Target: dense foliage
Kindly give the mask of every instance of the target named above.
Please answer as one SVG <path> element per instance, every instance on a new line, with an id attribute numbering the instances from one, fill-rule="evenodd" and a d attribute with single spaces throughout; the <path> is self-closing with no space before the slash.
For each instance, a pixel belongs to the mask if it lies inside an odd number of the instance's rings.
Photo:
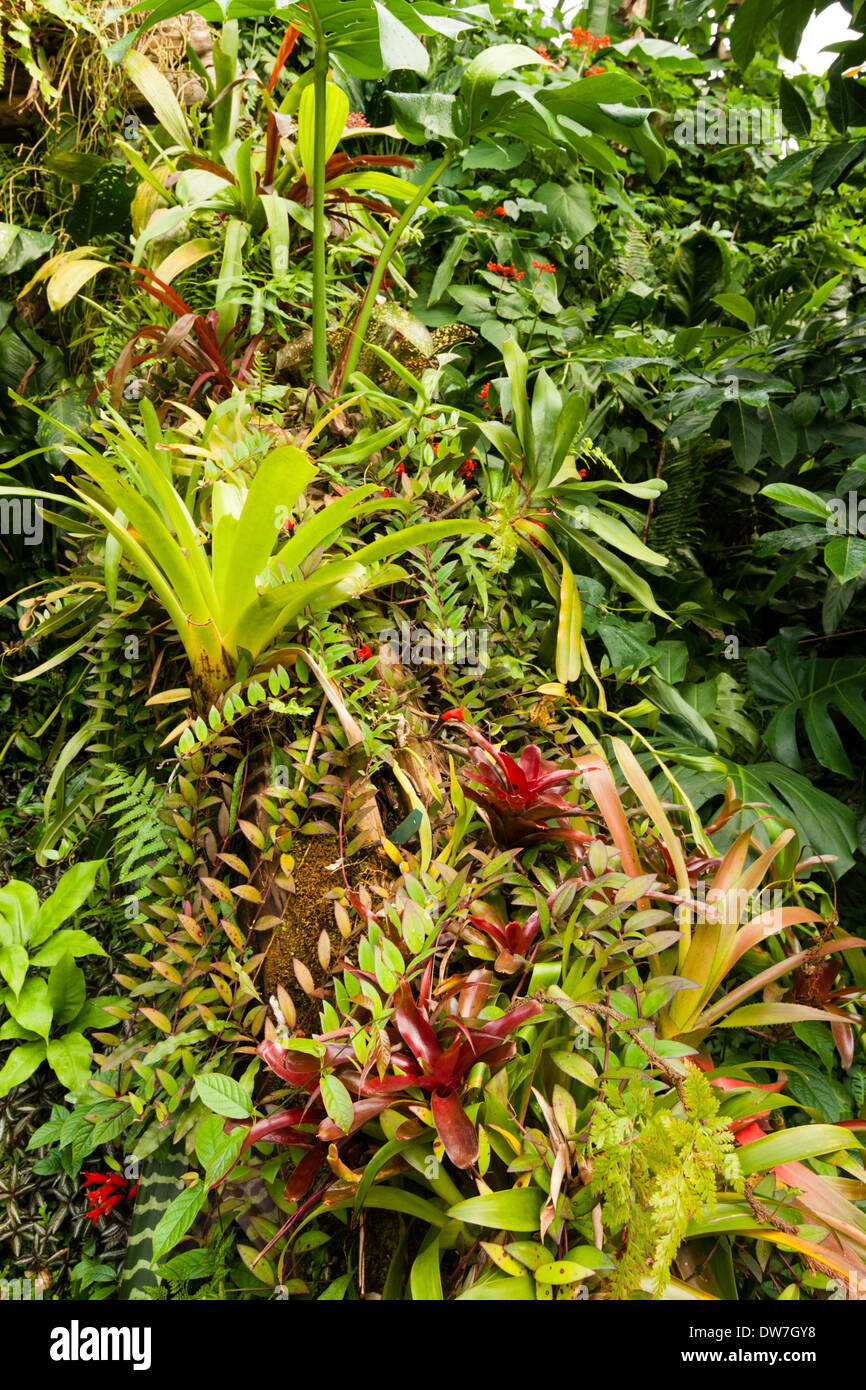
<path id="1" fill-rule="evenodd" d="M 12 101 L 0 106 L 0 380 L 4 761 L 0 830 L 0 1275 L 60 1298 L 579 1300 L 860 1298 L 866 1288 L 866 1061 L 863 899 L 866 579 L 866 233 L 866 37 L 846 42 L 824 78 L 782 74 L 815 8 L 811 3 L 596 3 L 564 13 L 508 4 L 240 0 L 109 12 L 86 0 L 14 0 L 0 32 Z M 847 0 L 855 32 L 866 6 Z"/>

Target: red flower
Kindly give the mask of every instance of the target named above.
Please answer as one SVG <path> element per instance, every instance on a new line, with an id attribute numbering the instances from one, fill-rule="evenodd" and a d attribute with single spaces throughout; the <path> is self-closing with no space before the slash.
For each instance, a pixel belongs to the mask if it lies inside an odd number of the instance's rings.
<path id="1" fill-rule="evenodd" d="M 490 383 L 485 383 L 482 387 L 478 394 L 478 398 L 483 401 L 485 408 L 489 408 L 489 403 L 488 399 L 490 387 Z"/>
<path id="2" fill-rule="evenodd" d="M 504 207 L 500 205 L 493 209 L 494 215 L 505 217 L 507 215 L 506 211 Z"/>
<path id="3" fill-rule="evenodd" d="M 396 470 L 397 476 L 403 476 L 405 472 L 405 463 L 401 460 L 398 464 Z"/>
<path id="4" fill-rule="evenodd" d="M 369 123 L 362 112 L 350 112 L 346 120 L 346 129 L 369 129 Z"/>
<path id="5" fill-rule="evenodd" d="M 444 722 L 455 721 L 464 722 L 467 718 L 467 711 L 463 705 L 447 710 L 439 716 L 440 721 Z"/>
<path id="6" fill-rule="evenodd" d="M 500 275 L 505 280 L 512 279 L 517 280 L 522 279 L 524 275 L 524 271 L 518 271 L 513 264 L 503 264 L 493 261 L 488 261 L 486 269 L 492 273 Z"/>
<path id="7" fill-rule="evenodd" d="M 85 1194 L 88 1205 L 87 1217 L 95 1224 L 100 1216 L 106 1215 L 123 1200 L 133 1200 L 138 1190 L 138 1183 L 130 1184 L 121 1174 L 113 1172 L 107 1174 L 92 1172 L 84 1174 L 84 1186 L 93 1188 Z"/>
<path id="8" fill-rule="evenodd" d="M 480 208 L 473 213 L 473 217 L 476 219 L 486 216 L 486 209 Z"/>
<path id="9" fill-rule="evenodd" d="M 598 65 L 589 69 L 587 75 L 597 75 L 602 74 L 605 70 L 604 66 Z"/>
<path id="10" fill-rule="evenodd" d="M 466 458 L 462 464 L 459 471 L 462 475 L 470 480 L 477 466 L 477 461 L 471 458 Z"/>
<path id="11" fill-rule="evenodd" d="M 563 818 L 582 814 L 579 807 L 562 796 L 559 791 L 581 775 L 580 768 L 563 768 L 542 759 L 538 746 L 528 745 L 517 760 L 496 748 L 470 723 L 463 730 L 478 746 L 472 753 L 473 765 L 465 769 L 460 777 L 460 784 L 465 794 L 485 811 L 494 838 L 501 847 L 508 848 L 557 839 L 583 843 L 592 838 L 583 832 L 569 829 Z"/>
<path id="12" fill-rule="evenodd" d="M 578 470 L 578 476 L 581 480 L 585 478 L 587 474 L 587 468 L 582 468 Z"/>
<path id="13" fill-rule="evenodd" d="M 290 535 L 294 532 L 295 528 L 295 523 L 291 519 L 287 519 L 283 524 L 281 529 L 285 531 Z"/>
<path id="14" fill-rule="evenodd" d="M 556 274 L 556 266 L 552 263 L 543 263 L 532 258 L 532 266 L 541 273 Z"/>
<path id="15" fill-rule="evenodd" d="M 362 661 L 370 659 L 373 654 L 368 645 L 364 644 L 355 649 L 355 654 L 358 659 Z"/>
<path id="16" fill-rule="evenodd" d="M 384 498 L 388 498 L 390 495 L 389 489 L 385 488 L 380 495 Z"/>

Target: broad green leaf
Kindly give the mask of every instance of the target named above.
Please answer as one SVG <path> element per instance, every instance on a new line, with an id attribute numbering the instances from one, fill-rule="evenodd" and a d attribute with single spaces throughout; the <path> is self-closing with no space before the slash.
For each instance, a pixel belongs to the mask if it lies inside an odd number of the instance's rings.
<path id="1" fill-rule="evenodd" d="M 229 1171 L 240 1154 L 248 1131 L 241 1125 L 227 1133 L 224 1132 L 224 1121 L 222 1116 L 217 1114 L 208 1114 L 196 1130 L 195 1141 L 195 1153 L 205 1172 L 205 1184 L 209 1187 L 214 1185 Z"/>
<path id="2" fill-rule="evenodd" d="M 798 1127 L 777 1132 L 743 1145 L 739 1150 L 741 1171 L 745 1177 L 782 1164 L 797 1162 L 851 1148 L 859 1149 L 861 1145 L 856 1135 L 844 1127 L 815 1124 Z"/>
<path id="3" fill-rule="evenodd" d="M 53 966 L 66 953 L 75 958 L 86 956 L 105 956 L 106 952 L 93 936 L 80 929 L 64 928 L 54 934 L 48 942 L 34 953 L 31 959 L 31 964 L 39 966 Z"/>
<path id="4" fill-rule="evenodd" d="M 24 983 L 17 997 L 11 997 L 7 995 L 6 1006 L 11 1016 L 23 1027 L 47 1039 L 52 1021 L 52 1009 L 47 982 L 39 976 L 30 976 Z"/>
<path id="5" fill-rule="evenodd" d="M 28 1078 L 37 1068 L 46 1057 L 46 1043 L 41 1039 L 38 1041 L 28 1042 L 14 1049 L 7 1058 L 0 1074 L 0 1098 L 5 1097 L 9 1092 Z"/>
<path id="6" fill-rule="evenodd" d="M 62 1084 L 69 1090 L 73 1090 L 85 1084 L 91 1073 L 91 1048 L 85 1036 L 79 1032 L 68 1032 L 59 1038 L 48 1042 L 46 1059 Z"/>
<path id="7" fill-rule="evenodd" d="M 727 313 L 741 320 L 750 328 L 754 328 L 756 320 L 755 308 L 745 296 L 737 293 L 725 293 L 714 296 L 714 301 Z"/>
<path id="8" fill-rule="evenodd" d="M 513 1188 L 505 1191 L 470 1198 L 451 1207 L 448 1212 L 449 1218 L 462 1222 L 499 1229 L 514 1231 L 534 1231 L 538 1229 L 541 1210 L 544 1203 L 544 1194 L 539 1188 Z"/>
<path id="9" fill-rule="evenodd" d="M 771 403 L 766 408 L 766 417 L 763 428 L 764 447 L 775 463 L 783 467 L 792 461 L 797 451 L 797 438 L 796 429 L 789 414 L 778 406 Z"/>
<path id="10" fill-rule="evenodd" d="M 536 189 L 532 197 L 547 207 L 553 227 L 565 233 L 578 245 L 595 227 L 597 220 L 593 212 L 589 190 L 585 185 L 574 182 L 566 183 L 547 182 Z"/>
<path id="11" fill-rule="evenodd" d="M 253 1104 L 247 1092 L 230 1076 L 217 1072 L 207 1072 L 196 1076 L 194 1086 L 199 1099 L 212 1111 L 221 1116 L 237 1119 L 248 1118 L 253 1112 Z"/>
<path id="12" fill-rule="evenodd" d="M 435 1227 L 428 1232 L 410 1269 L 410 1288 L 413 1301 L 443 1301 L 443 1295 L 440 1266 L 440 1231 Z"/>
<path id="13" fill-rule="evenodd" d="M 19 994 L 27 974 L 28 962 L 27 952 L 21 944 L 11 943 L 0 947 L 0 973 L 6 981 L 15 995 Z"/>
<path id="14" fill-rule="evenodd" d="M 846 584 L 861 574 L 866 565 L 866 540 L 858 536 L 847 535 L 833 538 L 825 547 L 823 552 L 825 563 L 841 585 Z"/>
<path id="15" fill-rule="evenodd" d="M 308 186 L 312 189 L 314 182 L 314 137 L 317 118 L 315 88 L 310 84 L 302 93 L 298 111 L 298 150 Z M 342 135 L 350 108 L 349 97 L 332 82 L 328 82 L 326 90 L 325 134 L 325 160 L 327 161 L 335 151 Z"/>
<path id="16" fill-rule="evenodd" d="M 187 1232 L 206 1201 L 207 1189 L 201 1181 L 183 1191 L 174 1199 L 153 1230 L 152 1245 L 153 1264 L 158 1263 L 164 1255 L 170 1251 Z"/>
<path id="17" fill-rule="evenodd" d="M 329 1117 L 344 1134 L 348 1134 L 353 1121 L 354 1113 L 351 1097 L 343 1082 L 333 1074 L 324 1073 L 321 1078 L 320 1086 L 323 1105 Z"/>
<path id="18" fill-rule="evenodd" d="M 39 945 L 66 920 L 77 912 L 86 902 L 93 890 L 97 874 L 103 861 L 90 861 L 76 864 L 62 875 L 54 891 L 41 905 L 31 940 L 34 945 Z"/>
<path id="19" fill-rule="evenodd" d="M 386 71 L 409 70 L 424 76 L 429 69 L 429 56 L 424 46 L 411 30 L 399 20 L 389 7 L 380 3 L 376 0 L 375 9 L 378 20 L 380 50 L 383 64 Z"/>
<path id="20" fill-rule="evenodd" d="M 86 988 L 84 972 L 76 965 L 71 953 L 64 953 L 50 971 L 48 979 L 48 993 L 53 1012 L 55 1027 L 62 1027 L 76 1018 L 83 1007 L 86 997 Z"/>
<path id="21" fill-rule="evenodd" d="M 816 494 L 801 486 L 787 483 L 773 483 L 761 488 L 761 494 L 770 498 L 770 500 L 784 506 L 795 508 L 818 517 L 823 521 L 827 521 L 831 515 L 827 502 Z"/>
<path id="22" fill-rule="evenodd" d="M 774 651 L 760 650 L 750 654 L 748 669 L 750 686 L 759 699 L 766 702 L 774 711 L 764 733 L 764 739 L 774 758 L 795 770 L 802 770 L 797 735 L 797 723 L 801 721 L 813 753 L 821 765 L 842 776 L 853 777 L 853 771 L 846 747 L 850 742 L 849 724 L 866 740 L 866 668 L 857 657 L 832 659 L 814 656 L 791 640 L 776 638 L 773 642 Z M 838 729 L 832 718 L 833 712 L 846 721 Z"/>

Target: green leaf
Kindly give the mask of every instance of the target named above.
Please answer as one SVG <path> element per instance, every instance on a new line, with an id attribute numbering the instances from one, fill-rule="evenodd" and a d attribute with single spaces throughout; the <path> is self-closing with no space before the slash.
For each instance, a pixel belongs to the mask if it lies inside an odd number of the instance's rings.
<path id="1" fill-rule="evenodd" d="M 451 241 L 442 260 L 437 268 L 427 299 L 427 306 L 431 307 L 436 304 L 450 284 L 455 270 L 465 249 L 469 239 L 469 234 L 464 232 Z"/>
<path id="2" fill-rule="evenodd" d="M 825 547 L 823 553 L 825 562 L 840 584 L 846 584 L 861 574 L 866 564 L 866 540 L 852 535 L 834 537 Z"/>
<path id="3" fill-rule="evenodd" d="M 766 407 L 766 418 L 763 431 L 764 446 L 774 462 L 781 466 L 788 465 L 797 453 L 797 432 L 790 415 L 775 404 L 771 404 Z"/>
<path id="4" fill-rule="evenodd" d="M 207 1189 L 203 1183 L 199 1182 L 182 1192 L 174 1199 L 157 1224 L 153 1232 L 152 1245 L 153 1264 L 157 1262 L 176 1245 L 189 1229 L 205 1202 L 207 1195 Z"/>
<path id="5" fill-rule="evenodd" d="M 596 226 L 597 220 L 593 212 L 588 188 L 576 182 L 566 183 L 547 182 L 540 186 L 532 195 L 535 200 L 545 205 L 548 210 L 550 221 L 556 229 L 566 233 L 576 243 L 580 243 Z"/>
<path id="6" fill-rule="evenodd" d="M 799 138 L 806 137 L 810 134 L 812 121 L 806 102 L 791 80 L 782 74 L 780 75 L 779 90 L 780 105 L 783 122 L 789 134 Z"/>
<path id="7" fill-rule="evenodd" d="M 15 1087 L 27 1079 L 37 1068 L 46 1057 L 46 1042 L 41 1040 L 30 1042 L 14 1049 L 7 1059 L 0 1073 L 0 1098 L 4 1097 Z"/>
<path id="8" fill-rule="evenodd" d="M 51 969 L 48 979 L 48 992 L 53 1011 L 55 1027 L 61 1027 L 75 1019 L 83 1008 L 86 997 L 86 988 L 84 972 L 77 966 L 71 954 L 65 952 Z"/>
<path id="9" fill-rule="evenodd" d="M 842 1127 L 816 1124 L 780 1131 L 743 1145 L 739 1150 L 741 1171 L 745 1177 L 781 1164 L 797 1162 L 846 1149 L 860 1147 L 860 1142 L 851 1131 Z"/>
<path id="10" fill-rule="evenodd" d="M 539 1188 L 516 1188 L 501 1192 L 474 1197 L 456 1204 L 449 1209 L 448 1215 L 451 1219 L 476 1225 L 513 1231 L 534 1231 L 538 1229 L 541 1210 L 544 1203 L 544 1194 Z"/>
<path id="11" fill-rule="evenodd" d="M 231 1168 L 240 1154 L 247 1134 L 247 1129 L 241 1126 L 235 1128 L 228 1133 L 224 1133 L 224 1120 L 219 1114 L 210 1114 L 199 1124 L 195 1137 L 195 1153 L 205 1172 L 205 1185 L 210 1187 L 222 1179 Z"/>
<path id="12" fill-rule="evenodd" d="M 0 973 L 9 985 L 15 995 L 19 994 L 26 977 L 29 959 L 25 948 L 19 944 L 11 943 L 0 948 Z"/>
<path id="13" fill-rule="evenodd" d="M 825 768 L 844 776 L 853 777 L 853 769 L 844 744 L 831 716 L 832 710 L 843 716 L 846 741 L 850 743 L 849 724 L 866 740 L 866 669 L 859 658 L 818 658 L 797 647 L 795 639 L 782 636 L 770 644 L 775 650 L 757 650 L 749 658 L 749 683 L 758 698 L 774 706 L 775 710 L 764 734 L 764 739 L 774 758 L 795 770 L 803 769 L 797 739 L 797 720 L 801 720 L 814 755 Z"/>
<path id="14" fill-rule="evenodd" d="M 711 317 L 712 306 L 717 296 L 724 291 L 727 275 L 726 252 L 718 239 L 702 229 L 683 240 L 677 250 L 668 280 L 666 317 L 668 326 L 676 328 L 698 324 Z"/>
<path id="15" fill-rule="evenodd" d="M 815 493 L 798 485 L 783 483 L 773 483 L 761 488 L 761 493 L 780 505 L 796 508 L 816 516 L 825 522 L 830 516 L 830 510 L 826 502 Z"/>
<path id="16" fill-rule="evenodd" d="M 440 1231 L 434 1228 L 428 1232 L 410 1269 L 410 1288 L 413 1301 L 443 1301 L 443 1293 L 440 1266 Z"/>
<path id="17" fill-rule="evenodd" d="M 230 1076 L 217 1072 L 208 1072 L 196 1076 L 194 1084 L 197 1095 L 207 1107 L 218 1115 L 229 1118 L 242 1119 L 249 1117 L 253 1112 L 253 1104 L 247 1092 Z"/>
<path id="18" fill-rule="evenodd" d="M 703 74 L 705 65 L 690 49 L 667 41 L 647 38 L 635 38 L 614 44 L 612 51 L 621 54 L 630 61 L 642 60 L 656 63 L 664 71 Z"/>
<path id="19" fill-rule="evenodd" d="M 40 977 L 31 975 L 24 983 L 16 999 L 7 995 L 6 1006 L 11 1016 L 23 1027 L 47 1039 L 52 1021 L 52 1009 L 47 982 Z"/>
<path id="20" fill-rule="evenodd" d="M 754 328 L 756 320 L 755 309 L 745 296 L 737 293 L 725 293 L 714 296 L 714 301 L 728 314 L 741 320 L 750 328 Z"/>
<path id="21" fill-rule="evenodd" d="M 506 43 L 486 49 L 470 62 L 464 70 L 461 82 L 461 92 L 466 102 L 469 131 L 482 125 L 487 114 L 494 86 L 499 79 L 507 73 L 523 67 L 540 65 L 543 61 L 538 53 L 524 45 Z"/>
<path id="22" fill-rule="evenodd" d="M 77 864 L 65 872 L 59 881 L 55 890 L 42 904 L 39 910 L 32 938 L 33 945 L 41 944 L 57 927 L 80 909 L 92 893 L 97 874 L 103 861 L 90 861 Z"/>
<path id="23" fill-rule="evenodd" d="M 167 79 L 145 55 L 135 49 L 126 54 L 124 66 L 128 76 L 144 97 L 159 121 L 174 142 L 186 149 L 192 149 L 194 144 L 184 112 Z"/>
<path id="24" fill-rule="evenodd" d="M 342 1081 L 333 1074 L 323 1073 L 320 1084 L 322 1100 L 329 1118 L 347 1135 L 353 1122 L 354 1112 L 351 1096 Z"/>
<path id="25" fill-rule="evenodd" d="M 383 64 L 386 71 L 409 70 L 425 76 L 429 67 L 429 57 L 426 49 L 417 37 L 385 6 L 376 2 L 375 9 L 378 20 L 380 50 Z"/>
<path id="26" fill-rule="evenodd" d="M 58 1039 L 49 1041 L 47 1047 L 47 1061 L 63 1085 L 69 1090 L 73 1090 L 85 1084 L 91 1073 L 91 1048 L 85 1036 L 78 1032 L 68 1032 Z"/>
<path id="27" fill-rule="evenodd" d="M 93 936 L 83 930 L 71 928 L 64 928 L 57 932 L 48 943 L 35 952 L 31 959 L 31 964 L 39 966 L 53 966 L 63 955 L 68 953 L 75 958 L 86 956 L 105 956 L 106 952 Z"/>

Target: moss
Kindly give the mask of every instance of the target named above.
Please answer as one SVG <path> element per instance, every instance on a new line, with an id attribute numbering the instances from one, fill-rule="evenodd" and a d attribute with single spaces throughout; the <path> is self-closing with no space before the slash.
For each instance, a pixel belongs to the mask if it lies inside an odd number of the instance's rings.
<path id="1" fill-rule="evenodd" d="M 342 871 L 328 868 L 340 860 L 339 842 L 336 836 L 323 835 L 306 838 L 297 835 L 293 841 L 295 894 L 289 896 L 280 926 L 275 928 L 263 969 L 265 997 L 275 994 L 278 983 L 283 985 L 301 1015 L 308 1010 L 310 1001 L 298 984 L 293 967 L 295 957 L 310 969 L 317 988 L 326 978 L 318 957 L 318 942 L 323 929 L 328 934 L 334 958 L 345 945 L 335 922 L 333 907 L 336 889 L 345 887 Z M 380 857 L 373 851 L 357 855 L 347 867 L 347 876 L 353 889 L 383 877 Z"/>

